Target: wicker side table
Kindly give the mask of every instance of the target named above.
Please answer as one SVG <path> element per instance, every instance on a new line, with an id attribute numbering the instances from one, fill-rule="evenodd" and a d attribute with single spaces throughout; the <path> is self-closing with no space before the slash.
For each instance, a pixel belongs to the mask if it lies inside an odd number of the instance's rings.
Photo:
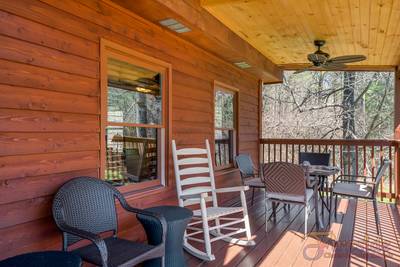
<path id="1" fill-rule="evenodd" d="M 184 232 L 194 213 L 189 209 L 176 206 L 158 206 L 156 207 L 148 208 L 146 210 L 163 215 L 167 222 L 166 250 L 165 253 L 165 267 L 182 267 L 186 266 L 183 250 L 183 240 Z M 136 216 L 143 226 L 146 232 L 148 239 L 150 245 L 158 245 L 161 241 L 161 226 L 151 217 L 140 215 Z M 148 267 L 157 267 L 161 266 L 161 259 L 155 259 L 144 262 L 143 266 Z"/>

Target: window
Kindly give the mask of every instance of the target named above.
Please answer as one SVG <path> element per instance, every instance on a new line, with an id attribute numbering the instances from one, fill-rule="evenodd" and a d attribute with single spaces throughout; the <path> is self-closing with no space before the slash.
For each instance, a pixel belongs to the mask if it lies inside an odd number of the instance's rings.
<path id="1" fill-rule="evenodd" d="M 160 184 L 164 181 L 165 169 L 165 146 L 166 94 L 168 67 L 156 62 L 150 58 L 103 40 L 102 65 L 102 152 L 101 177 L 108 182 L 116 186 L 128 185 L 135 189 L 143 188 Z"/>
<path id="2" fill-rule="evenodd" d="M 215 160 L 215 164 L 218 169 L 222 169 L 226 168 L 233 167 L 234 156 L 236 153 L 236 112 L 237 92 L 230 89 L 217 85 L 215 89 Z"/>

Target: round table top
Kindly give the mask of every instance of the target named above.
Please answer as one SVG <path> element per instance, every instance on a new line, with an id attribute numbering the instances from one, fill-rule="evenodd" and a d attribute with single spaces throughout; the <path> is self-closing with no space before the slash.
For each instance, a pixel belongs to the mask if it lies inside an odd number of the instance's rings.
<path id="1" fill-rule="evenodd" d="M 77 255 L 70 252 L 56 251 L 44 251 L 42 252 L 35 252 L 24 254 L 19 255 L 0 261 L 0 267 L 51 267 L 55 266 L 60 267 L 79 267 L 83 264 L 81 258 Z"/>
<path id="2" fill-rule="evenodd" d="M 189 209 L 177 206 L 155 206 L 157 207 L 153 207 L 145 209 L 145 210 L 149 211 L 163 215 L 166 221 L 173 221 L 184 220 L 192 217 L 193 216 L 193 212 Z"/>

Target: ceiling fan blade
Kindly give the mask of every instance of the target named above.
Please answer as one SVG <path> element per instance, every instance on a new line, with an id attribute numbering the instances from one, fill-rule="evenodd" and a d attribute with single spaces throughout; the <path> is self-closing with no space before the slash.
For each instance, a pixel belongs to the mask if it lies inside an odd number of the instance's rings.
<path id="1" fill-rule="evenodd" d="M 347 68 L 347 66 L 346 65 L 342 63 L 332 62 L 329 61 L 322 65 L 323 68 L 327 70 L 343 70 Z"/>
<path id="2" fill-rule="evenodd" d="M 366 56 L 362 55 L 347 55 L 345 56 L 341 56 L 332 58 L 328 60 L 328 62 L 337 63 L 349 63 L 362 61 L 367 59 Z"/>

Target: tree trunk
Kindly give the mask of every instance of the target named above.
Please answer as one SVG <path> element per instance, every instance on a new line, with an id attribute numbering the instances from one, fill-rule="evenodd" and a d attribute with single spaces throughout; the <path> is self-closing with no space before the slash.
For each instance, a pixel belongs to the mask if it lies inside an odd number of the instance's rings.
<path id="1" fill-rule="evenodd" d="M 146 94 L 139 94 L 139 100 L 138 104 L 139 110 L 139 119 L 140 123 L 145 123 L 148 121 L 147 106 L 146 108 L 147 102 Z M 139 131 L 140 135 L 139 137 L 147 137 L 147 133 L 146 128 L 141 127 Z"/>
<path id="2" fill-rule="evenodd" d="M 344 72 L 344 86 L 342 103 L 343 107 L 342 125 L 343 131 L 343 139 L 354 139 L 355 133 L 355 98 L 354 94 L 355 90 L 355 72 Z M 352 174 L 357 174 L 355 156 L 356 151 L 354 146 L 347 146 L 343 148 L 344 165 L 344 169 L 345 173 Z"/>

